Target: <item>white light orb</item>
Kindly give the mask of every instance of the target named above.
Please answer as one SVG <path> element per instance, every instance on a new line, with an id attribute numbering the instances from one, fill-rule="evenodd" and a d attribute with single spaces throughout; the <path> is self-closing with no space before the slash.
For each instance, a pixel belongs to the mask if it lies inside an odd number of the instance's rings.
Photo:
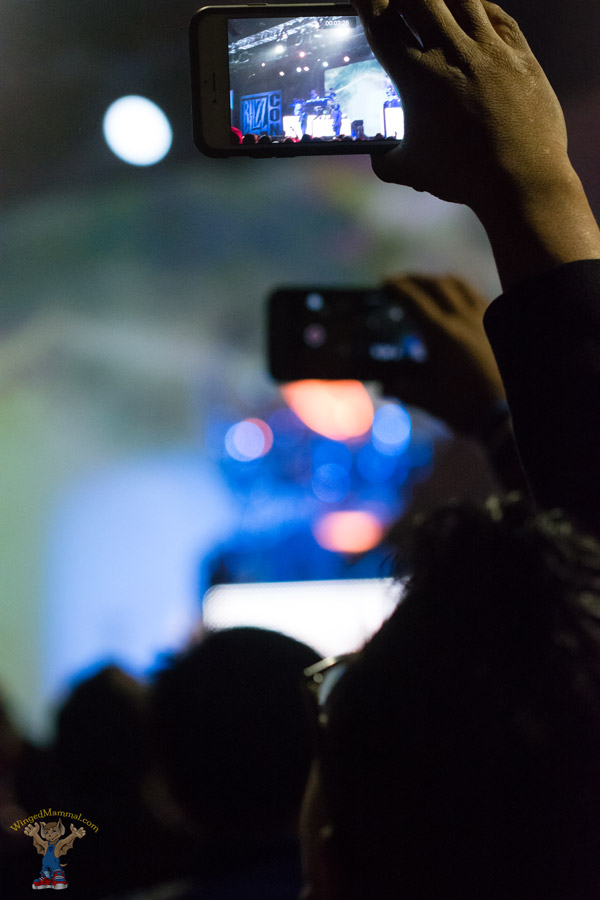
<path id="1" fill-rule="evenodd" d="M 103 122 L 103 131 L 106 142 L 113 153 L 121 159 L 130 164 L 140 166 L 154 165 L 165 157 L 172 144 L 172 130 L 166 115 L 155 103 L 141 96 L 130 95 L 121 98 L 111 104 L 105 114 Z"/>

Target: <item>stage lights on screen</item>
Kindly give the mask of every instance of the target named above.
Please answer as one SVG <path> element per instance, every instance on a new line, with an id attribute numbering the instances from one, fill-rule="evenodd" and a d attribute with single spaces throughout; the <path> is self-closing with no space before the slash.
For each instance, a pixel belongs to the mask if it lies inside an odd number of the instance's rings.
<path id="1" fill-rule="evenodd" d="M 334 28 L 330 29 L 330 33 L 332 37 L 336 40 L 345 39 L 352 33 L 352 29 L 351 25 L 347 22 L 341 22 Z"/>
<path id="2" fill-rule="evenodd" d="M 155 164 L 165 157 L 171 146 L 173 136 L 171 126 L 165 114 L 157 105 L 147 98 L 135 94 L 120 98 L 108 107 L 103 120 L 103 133 L 108 146 L 115 155 L 131 165 L 148 166 Z"/>

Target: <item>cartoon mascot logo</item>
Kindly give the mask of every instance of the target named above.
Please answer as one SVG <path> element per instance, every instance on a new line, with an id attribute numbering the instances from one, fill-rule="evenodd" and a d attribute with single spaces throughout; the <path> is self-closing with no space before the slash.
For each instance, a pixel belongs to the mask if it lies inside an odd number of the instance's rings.
<path id="1" fill-rule="evenodd" d="M 69 886 L 60 862 L 60 857 L 64 855 L 72 848 L 76 838 L 83 838 L 86 832 L 83 827 L 76 829 L 72 823 L 70 826 L 71 834 L 64 838 L 65 828 L 60 819 L 58 821 L 37 823 L 27 825 L 24 830 L 25 835 L 33 838 L 33 844 L 38 853 L 43 856 L 41 873 L 32 883 L 32 889 L 40 889 L 51 888 L 57 890 L 65 889 Z"/>

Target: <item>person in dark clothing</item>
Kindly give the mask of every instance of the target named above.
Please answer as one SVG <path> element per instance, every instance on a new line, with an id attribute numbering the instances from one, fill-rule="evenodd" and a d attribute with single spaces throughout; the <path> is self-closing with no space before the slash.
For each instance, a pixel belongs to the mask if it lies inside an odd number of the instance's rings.
<path id="1" fill-rule="evenodd" d="M 250 900 L 296 900 L 301 884 L 298 827 L 299 812 L 311 758 L 311 736 L 302 689 L 302 670 L 320 658 L 310 647 L 285 635 L 264 629 L 243 627 L 207 633 L 197 644 L 171 661 L 158 674 L 151 694 L 153 729 L 159 762 L 182 821 L 182 831 L 194 840 L 195 869 L 183 885 L 163 886 L 156 896 L 180 900 L 244 898 Z"/>
<path id="2" fill-rule="evenodd" d="M 582 186 L 568 158 L 566 129 L 560 103 L 515 21 L 498 6 L 483 0 L 426 0 L 354 0 L 376 55 L 395 81 L 404 104 L 407 138 L 398 146 L 373 157 L 373 169 L 384 181 L 412 186 L 445 200 L 468 204 L 486 229 L 505 293 L 490 305 L 484 324 L 500 369 L 524 470 L 536 501 L 544 507 L 561 506 L 593 533 L 600 534 L 600 479 L 595 475 L 600 454 L 600 430 L 594 421 L 600 395 L 598 376 L 598 327 L 600 323 L 600 233 Z"/>
<path id="3" fill-rule="evenodd" d="M 303 827 L 310 900 L 356 900 L 360 898 L 434 900 L 444 896 L 472 900 L 526 900 L 543 895 L 562 900 L 594 900 L 600 887 L 600 772 L 597 763 L 600 752 L 600 546 L 579 533 L 560 511 L 533 513 L 528 503 L 513 498 L 492 501 L 482 509 L 459 503 L 430 514 L 415 532 L 411 576 L 403 599 L 390 619 L 358 655 L 320 673 L 323 678 L 343 672 L 319 711 L 318 759 L 313 768 Z"/>
<path id="4" fill-rule="evenodd" d="M 156 815 L 150 799 L 153 783 L 153 761 L 151 756 L 147 716 L 147 692 L 145 686 L 117 665 L 106 665 L 76 684 L 58 711 L 56 731 L 44 794 L 58 798 L 59 809 L 81 811 L 97 828 L 97 832 L 90 828 L 67 859 L 68 888 L 85 890 L 85 896 L 91 900 L 102 897 L 117 887 L 122 891 L 165 880 L 177 873 L 182 856 L 181 839 Z M 156 852 L 149 852 L 149 847 L 162 848 Z"/>

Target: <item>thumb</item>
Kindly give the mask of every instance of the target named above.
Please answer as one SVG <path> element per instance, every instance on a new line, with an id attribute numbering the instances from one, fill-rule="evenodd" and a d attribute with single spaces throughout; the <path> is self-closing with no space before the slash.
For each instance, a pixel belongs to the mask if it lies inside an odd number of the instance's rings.
<path id="1" fill-rule="evenodd" d="M 406 158 L 406 153 L 404 145 L 400 144 L 384 152 L 371 154 L 372 169 L 379 179 L 387 183 L 395 183 L 401 185 L 412 186 L 412 180 L 408 168 L 408 162 Z"/>

